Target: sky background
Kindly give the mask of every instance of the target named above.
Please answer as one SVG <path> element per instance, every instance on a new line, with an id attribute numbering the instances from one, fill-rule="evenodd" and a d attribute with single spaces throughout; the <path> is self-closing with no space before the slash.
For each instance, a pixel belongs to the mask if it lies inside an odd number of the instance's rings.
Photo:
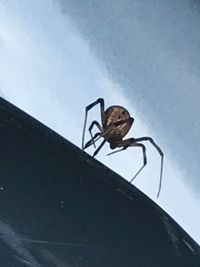
<path id="1" fill-rule="evenodd" d="M 156 198 L 159 180 L 160 158 L 156 150 L 147 143 L 147 149 L 148 165 L 133 183 L 167 212 L 200 244 L 200 234 L 199 230 L 200 218 L 200 182 L 198 168 L 200 153 L 200 142 L 199 138 L 200 126 L 199 118 L 200 110 L 199 102 L 200 96 L 199 84 L 200 76 L 200 59 L 199 55 L 200 35 L 200 8 L 198 1 L 180 0 L 159 1 L 135 0 L 100 1 L 90 0 L 83 2 L 79 0 L 56 0 L 48 1 L 32 0 L 28 1 L 6 0 L 0 0 L 0 95 L 25 111 L 75 144 L 80 148 L 85 108 L 86 106 L 100 97 L 104 97 L 106 106 L 118 104 L 126 107 L 135 119 L 134 123 L 128 137 L 152 136 L 165 153 L 163 183 L 160 198 Z M 142 152 L 135 148 L 107 157 L 106 153 L 110 152 L 108 144 L 102 150 L 96 158 L 128 180 L 132 178 L 142 164 Z M 88 123 L 94 119 L 100 119 L 99 106 L 90 112 Z M 89 148 L 88 153 L 94 152 Z"/>

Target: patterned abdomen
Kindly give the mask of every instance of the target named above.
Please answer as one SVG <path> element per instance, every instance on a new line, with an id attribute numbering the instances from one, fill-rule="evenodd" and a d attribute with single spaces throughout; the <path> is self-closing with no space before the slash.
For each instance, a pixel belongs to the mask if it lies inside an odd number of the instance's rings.
<path id="1" fill-rule="evenodd" d="M 127 122 L 126 122 L 119 125 L 115 126 L 112 127 L 113 124 L 120 121 L 125 120 L 130 118 L 130 114 L 129 113 L 124 107 L 118 106 L 110 106 L 105 112 L 105 127 L 104 131 L 108 130 L 106 129 L 111 129 L 107 131 L 104 137 L 107 140 L 121 140 L 128 132 L 131 126 L 128 120 Z"/>

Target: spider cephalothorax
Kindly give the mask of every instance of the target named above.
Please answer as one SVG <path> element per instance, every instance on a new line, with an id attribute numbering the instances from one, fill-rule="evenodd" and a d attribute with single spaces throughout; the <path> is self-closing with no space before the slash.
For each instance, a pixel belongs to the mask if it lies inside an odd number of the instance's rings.
<path id="1" fill-rule="evenodd" d="M 118 147 L 122 149 L 109 153 L 108 155 L 127 149 L 129 147 L 141 147 L 143 152 L 143 165 L 130 181 L 131 183 L 144 167 L 147 163 L 146 151 L 146 147 L 140 142 L 145 141 L 149 141 L 157 150 L 161 156 L 161 161 L 160 180 L 158 192 L 157 197 L 159 196 L 161 188 L 163 167 L 163 161 L 164 155 L 162 151 L 154 141 L 151 137 L 146 137 L 123 139 L 129 131 L 134 121 L 134 120 L 129 113 L 124 107 L 120 106 L 111 106 L 105 110 L 104 105 L 104 101 L 101 97 L 94 102 L 87 106 L 86 109 L 84 125 L 82 140 L 82 148 L 83 150 L 87 148 L 92 145 L 96 148 L 95 142 L 102 137 L 104 139 L 100 145 L 95 151 L 93 155 L 94 156 L 99 152 L 103 145 L 107 142 L 110 144 L 110 148 L 114 149 Z M 89 128 L 89 132 L 92 138 L 85 144 L 84 143 L 85 132 L 86 128 L 87 118 L 88 111 L 92 108 L 98 104 L 100 104 L 101 116 L 101 124 L 96 121 L 92 121 L 92 122 Z M 96 125 L 99 130 L 93 137 L 92 133 L 92 128 Z"/>

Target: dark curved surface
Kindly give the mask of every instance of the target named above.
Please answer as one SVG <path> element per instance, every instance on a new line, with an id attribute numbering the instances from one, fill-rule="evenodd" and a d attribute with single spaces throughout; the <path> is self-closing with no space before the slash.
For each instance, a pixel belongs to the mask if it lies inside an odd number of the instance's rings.
<path id="1" fill-rule="evenodd" d="M 45 267 L 119 267 L 139 267 L 174 266 L 179 267 L 200 266 L 200 250 L 198 245 L 160 208 L 136 188 L 118 175 L 54 132 L 1 98 L 0 103 L 0 199 L 1 206 L 0 211 L 0 266 L 9 267 L 13 266 L 18 267 L 28 266 Z"/>

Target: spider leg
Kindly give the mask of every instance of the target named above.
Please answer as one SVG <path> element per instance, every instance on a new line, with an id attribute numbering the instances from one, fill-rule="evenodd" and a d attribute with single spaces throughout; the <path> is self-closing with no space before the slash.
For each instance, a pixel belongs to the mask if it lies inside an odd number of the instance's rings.
<path id="1" fill-rule="evenodd" d="M 119 152 L 124 150 L 126 149 L 122 148 L 118 150 L 116 150 L 107 154 L 107 156 L 110 156 L 111 155 Z"/>
<path id="2" fill-rule="evenodd" d="M 100 145 L 95 151 L 93 155 L 94 158 L 100 150 L 106 142 L 105 138 Z"/>
<path id="3" fill-rule="evenodd" d="M 128 138 L 130 139 L 122 140 L 119 142 L 117 144 L 118 147 L 122 147 L 122 148 L 116 151 L 112 152 L 107 155 L 109 155 L 125 150 L 129 147 L 140 147 L 142 148 L 143 156 L 143 164 L 142 166 L 130 181 L 132 184 L 132 182 L 142 170 L 146 165 L 147 163 L 146 148 L 143 144 L 139 143 L 136 142 L 136 139 L 132 138 Z"/>
<path id="4" fill-rule="evenodd" d="M 161 157 L 161 161 L 160 176 L 159 187 L 157 195 L 157 199 L 158 198 L 161 190 L 162 182 L 163 167 L 164 155 L 164 154 L 160 148 L 153 140 L 151 137 L 139 137 L 141 138 L 136 138 L 135 140 L 136 142 L 145 141 L 149 141 L 156 149 L 160 155 Z"/>
<path id="5" fill-rule="evenodd" d="M 93 138 L 93 144 L 95 149 L 96 147 L 94 139 L 92 132 L 93 127 L 96 125 L 98 129 L 102 132 L 102 128 L 100 124 L 96 121 L 93 121 L 90 126 L 88 130 L 89 130 L 91 138 L 92 140 Z"/>
<path id="6" fill-rule="evenodd" d="M 137 146 L 142 148 L 143 156 L 143 164 L 136 174 L 134 176 L 130 181 L 132 184 L 132 182 L 142 170 L 146 165 L 147 163 L 146 148 L 143 144 L 137 143 L 136 142 L 134 146 Z"/>
<path id="7" fill-rule="evenodd" d="M 99 140 L 99 139 L 101 136 L 100 137 L 101 133 L 99 132 L 95 134 L 94 137 L 91 138 L 85 145 L 83 149 L 84 150 L 93 144 L 98 140 Z"/>
<path id="8" fill-rule="evenodd" d="M 104 106 L 104 99 L 102 98 L 97 99 L 95 102 L 94 102 L 87 106 L 85 110 L 85 115 L 84 124 L 82 136 L 82 150 L 84 147 L 84 142 L 85 134 L 87 119 L 88 111 L 95 106 L 95 105 L 100 104 L 101 116 L 102 123 L 103 127 L 105 125 L 105 121 Z"/>
<path id="9" fill-rule="evenodd" d="M 95 147 L 95 142 L 99 140 L 102 136 L 104 138 L 105 135 L 111 131 L 112 131 L 113 128 L 124 123 L 129 122 L 130 126 L 131 127 L 134 121 L 135 120 L 131 117 L 129 118 L 124 120 L 118 121 L 109 126 L 105 131 L 103 130 L 101 125 L 96 121 L 93 121 L 90 126 L 89 129 L 90 135 L 91 133 L 91 138 L 86 144 L 83 148 L 83 150 L 92 145 L 92 142 Z M 91 131 L 94 126 L 95 124 L 101 132 L 100 133 L 96 133 L 94 137 L 93 136 Z M 109 154 L 109 155 L 113 153 L 118 152 L 116 151 Z"/>

